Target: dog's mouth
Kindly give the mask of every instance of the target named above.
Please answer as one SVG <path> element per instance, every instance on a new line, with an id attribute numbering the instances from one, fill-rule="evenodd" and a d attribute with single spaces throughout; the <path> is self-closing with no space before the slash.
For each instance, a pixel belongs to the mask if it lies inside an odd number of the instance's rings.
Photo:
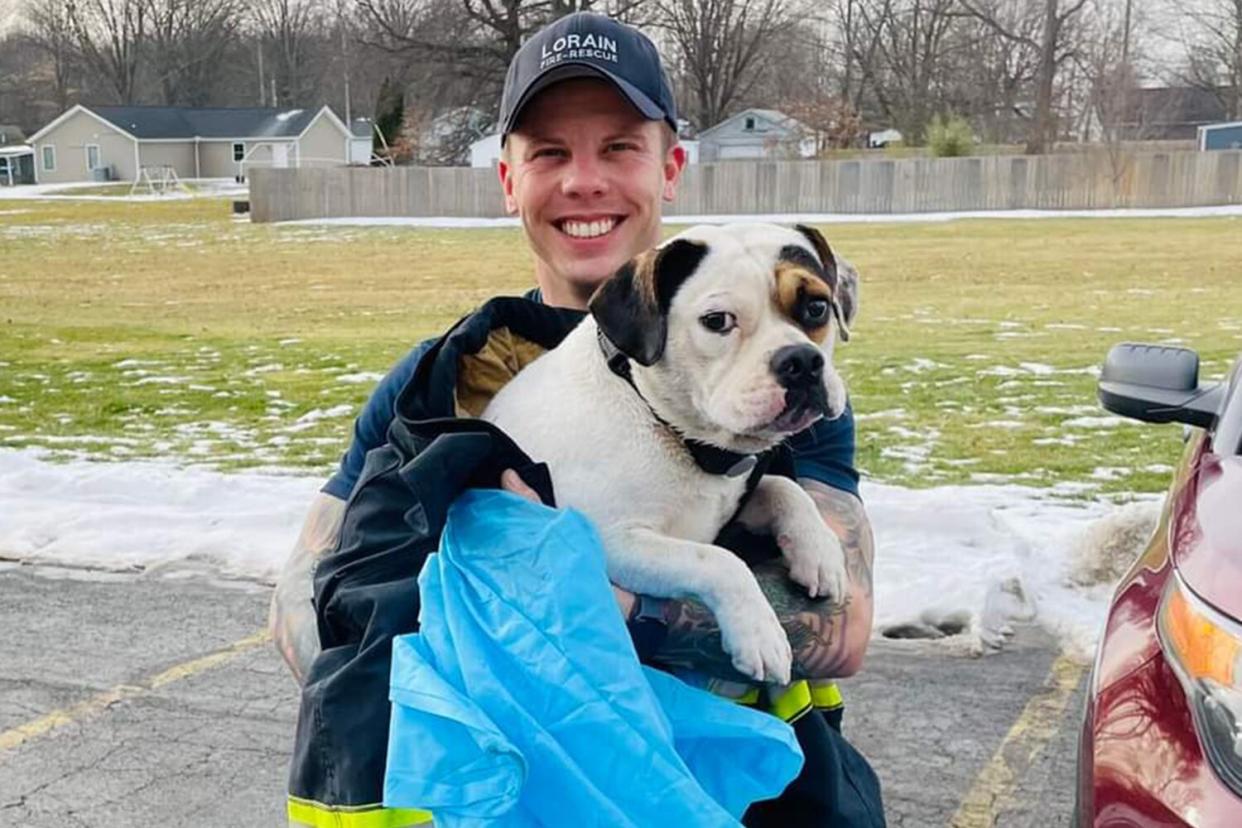
<path id="1" fill-rule="evenodd" d="M 601 216 L 576 218 L 565 218 L 554 221 L 553 225 L 563 234 L 575 240 L 590 240 L 604 237 L 611 233 L 624 222 L 626 216 L 620 215 Z"/>
<path id="2" fill-rule="evenodd" d="M 834 417 L 828 404 L 827 395 L 821 385 L 808 389 L 787 390 L 785 408 L 763 428 L 764 431 L 791 434 L 800 432 L 822 417 Z"/>

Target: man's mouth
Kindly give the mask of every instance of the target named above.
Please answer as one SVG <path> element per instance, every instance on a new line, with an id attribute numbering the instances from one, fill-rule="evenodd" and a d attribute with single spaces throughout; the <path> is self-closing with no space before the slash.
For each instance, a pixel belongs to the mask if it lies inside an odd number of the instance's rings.
<path id="1" fill-rule="evenodd" d="M 604 236 L 611 232 L 624 221 L 624 217 L 618 216 L 607 216 L 587 220 L 566 218 L 553 223 L 563 233 L 575 239 L 592 239 Z"/>

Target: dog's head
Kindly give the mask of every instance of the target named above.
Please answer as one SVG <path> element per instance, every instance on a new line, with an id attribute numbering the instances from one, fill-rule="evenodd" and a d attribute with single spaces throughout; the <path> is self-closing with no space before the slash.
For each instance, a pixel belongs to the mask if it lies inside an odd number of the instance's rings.
<path id="1" fill-rule="evenodd" d="M 831 361 L 836 336 L 846 339 L 858 305 L 858 272 L 834 255 L 822 235 L 813 228 L 766 225 L 731 225 L 693 227 L 629 263 L 596 292 L 589 310 L 605 335 L 636 364 L 635 380 L 659 413 L 688 436 L 737 450 L 752 451 L 768 447 L 824 416 L 835 418 L 845 409 L 845 388 Z"/>

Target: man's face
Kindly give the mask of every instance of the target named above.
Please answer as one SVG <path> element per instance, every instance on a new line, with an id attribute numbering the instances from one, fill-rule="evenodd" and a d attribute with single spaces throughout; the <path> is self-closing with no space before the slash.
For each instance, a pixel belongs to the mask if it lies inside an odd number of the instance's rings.
<path id="1" fill-rule="evenodd" d="M 546 298 L 557 303 L 584 305 L 597 286 L 633 257 L 659 242 L 661 201 L 673 199 L 685 156 L 680 146 L 667 147 L 662 123 L 645 119 L 608 82 L 590 79 L 573 79 L 550 86 L 525 107 L 516 130 L 507 139 L 507 159 L 498 166 L 508 212 L 519 215 L 537 259 L 537 274 Z"/>

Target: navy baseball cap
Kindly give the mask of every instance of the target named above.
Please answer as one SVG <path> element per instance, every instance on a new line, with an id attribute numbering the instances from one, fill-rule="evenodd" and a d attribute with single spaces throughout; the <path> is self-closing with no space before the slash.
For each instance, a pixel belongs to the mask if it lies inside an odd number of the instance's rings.
<path id="1" fill-rule="evenodd" d="M 677 133 L 677 113 L 672 91 L 654 44 L 638 30 L 597 13 L 577 12 L 558 19 L 535 34 L 516 53 L 509 66 L 501 101 L 499 124 L 503 141 L 516 127 L 522 110 L 536 94 L 555 83 L 572 78 L 593 77 L 608 81 L 648 120 L 664 120 Z"/>

